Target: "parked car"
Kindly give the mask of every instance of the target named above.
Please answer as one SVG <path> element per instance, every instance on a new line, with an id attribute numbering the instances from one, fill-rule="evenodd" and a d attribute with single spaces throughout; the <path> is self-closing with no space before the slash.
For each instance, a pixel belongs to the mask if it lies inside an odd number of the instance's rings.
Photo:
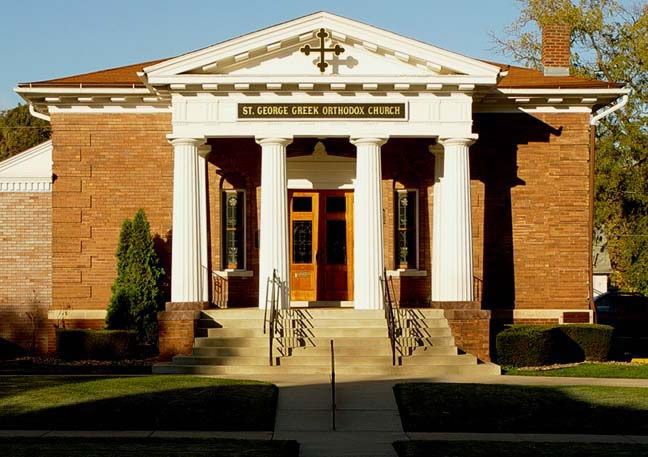
<path id="1" fill-rule="evenodd" d="M 642 295 L 638 293 L 612 291 L 600 295 L 594 299 L 597 323 L 601 324 L 610 325 L 615 328 L 615 335 L 623 337 L 648 337 L 648 297 Z"/>

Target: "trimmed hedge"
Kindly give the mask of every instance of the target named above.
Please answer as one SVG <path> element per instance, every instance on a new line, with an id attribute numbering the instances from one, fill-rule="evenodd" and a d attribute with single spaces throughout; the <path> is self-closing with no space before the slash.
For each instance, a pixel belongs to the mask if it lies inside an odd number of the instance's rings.
<path id="1" fill-rule="evenodd" d="M 57 352 L 57 356 L 62 359 L 69 360 L 82 360 L 86 359 L 99 360 L 119 360 L 129 358 L 136 356 L 137 348 L 137 335 L 135 331 L 125 330 L 101 330 L 79 329 L 60 329 L 56 331 Z"/>
<path id="2" fill-rule="evenodd" d="M 555 326 L 523 325 L 514 325 L 498 334 L 496 340 L 497 362 L 502 365 L 519 367 L 526 366 L 538 366 L 562 363 L 579 362 L 584 360 L 601 361 L 608 359 L 611 348 L 613 328 L 605 325 L 589 324 L 568 324 Z"/>
<path id="3" fill-rule="evenodd" d="M 602 361 L 607 360 L 610 355 L 612 343 L 613 327 L 607 325 L 589 324 L 568 324 L 557 327 L 565 336 L 570 341 L 566 342 L 572 347 L 577 346 L 572 350 L 576 350 L 575 354 L 566 354 L 572 358 L 577 355 L 578 361 L 586 360 L 589 361 Z"/>

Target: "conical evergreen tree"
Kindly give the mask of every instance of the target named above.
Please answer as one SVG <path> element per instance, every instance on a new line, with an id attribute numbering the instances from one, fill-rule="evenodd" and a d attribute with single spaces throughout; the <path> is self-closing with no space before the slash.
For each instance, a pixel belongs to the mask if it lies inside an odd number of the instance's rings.
<path id="1" fill-rule="evenodd" d="M 116 254 L 118 275 L 113 285 L 111 301 L 106 320 L 107 328 L 118 328 L 135 329 L 143 342 L 154 343 L 157 335 L 157 311 L 161 309 L 162 301 L 162 295 L 160 285 L 164 272 L 154 248 L 154 243 L 150 233 L 150 227 L 144 212 L 141 208 L 132 221 L 128 219 L 124 221 Z"/>
<path id="2" fill-rule="evenodd" d="M 127 252 L 129 248 L 132 231 L 132 221 L 129 219 L 125 219 L 121 228 L 116 255 L 117 259 L 117 276 L 114 281 L 112 288 L 112 294 L 106 317 L 106 327 L 109 329 L 130 329 L 134 328 L 130 318 L 131 298 L 132 294 L 128 289 L 126 273 L 128 263 L 127 260 Z"/>

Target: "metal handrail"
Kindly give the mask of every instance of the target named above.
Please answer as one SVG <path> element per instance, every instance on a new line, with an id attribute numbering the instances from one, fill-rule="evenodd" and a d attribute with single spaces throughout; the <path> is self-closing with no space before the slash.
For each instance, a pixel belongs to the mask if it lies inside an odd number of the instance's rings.
<path id="1" fill-rule="evenodd" d="M 383 305 L 388 328 L 388 335 L 390 340 L 392 355 L 392 362 L 393 366 L 397 366 L 396 359 L 396 340 L 397 336 L 396 327 L 396 319 L 394 313 L 391 296 L 388 285 L 386 270 L 384 270 L 383 275 L 380 279 L 383 295 Z"/>
<path id="2" fill-rule="evenodd" d="M 331 400 L 332 422 L 332 430 L 335 431 L 336 429 L 336 386 L 335 363 L 334 340 L 332 339 L 330 340 L 331 358 Z"/>
<path id="3" fill-rule="evenodd" d="M 274 362 L 273 357 L 273 345 L 276 329 L 276 323 L 278 316 L 277 308 L 278 302 L 278 294 L 281 290 L 281 283 L 279 278 L 276 269 L 273 272 L 272 278 L 268 277 L 266 284 L 266 296 L 264 314 L 264 324 L 263 328 L 264 334 L 268 333 L 269 345 L 269 365 L 273 366 Z"/>

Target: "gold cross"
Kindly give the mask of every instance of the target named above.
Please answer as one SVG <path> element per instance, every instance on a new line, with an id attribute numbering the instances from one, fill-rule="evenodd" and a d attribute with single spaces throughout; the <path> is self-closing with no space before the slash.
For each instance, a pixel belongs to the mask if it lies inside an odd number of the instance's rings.
<path id="1" fill-rule="evenodd" d="M 307 56 L 312 52 L 310 51 L 319 52 L 320 54 L 320 61 L 316 64 L 319 68 L 321 73 L 323 73 L 328 65 L 324 60 L 325 58 L 325 52 L 333 52 L 337 56 L 344 52 L 344 48 L 343 48 L 337 44 L 332 48 L 325 48 L 325 39 L 330 35 L 322 27 L 316 35 L 320 40 L 320 48 L 311 48 L 309 44 L 307 44 L 299 50 Z"/>

